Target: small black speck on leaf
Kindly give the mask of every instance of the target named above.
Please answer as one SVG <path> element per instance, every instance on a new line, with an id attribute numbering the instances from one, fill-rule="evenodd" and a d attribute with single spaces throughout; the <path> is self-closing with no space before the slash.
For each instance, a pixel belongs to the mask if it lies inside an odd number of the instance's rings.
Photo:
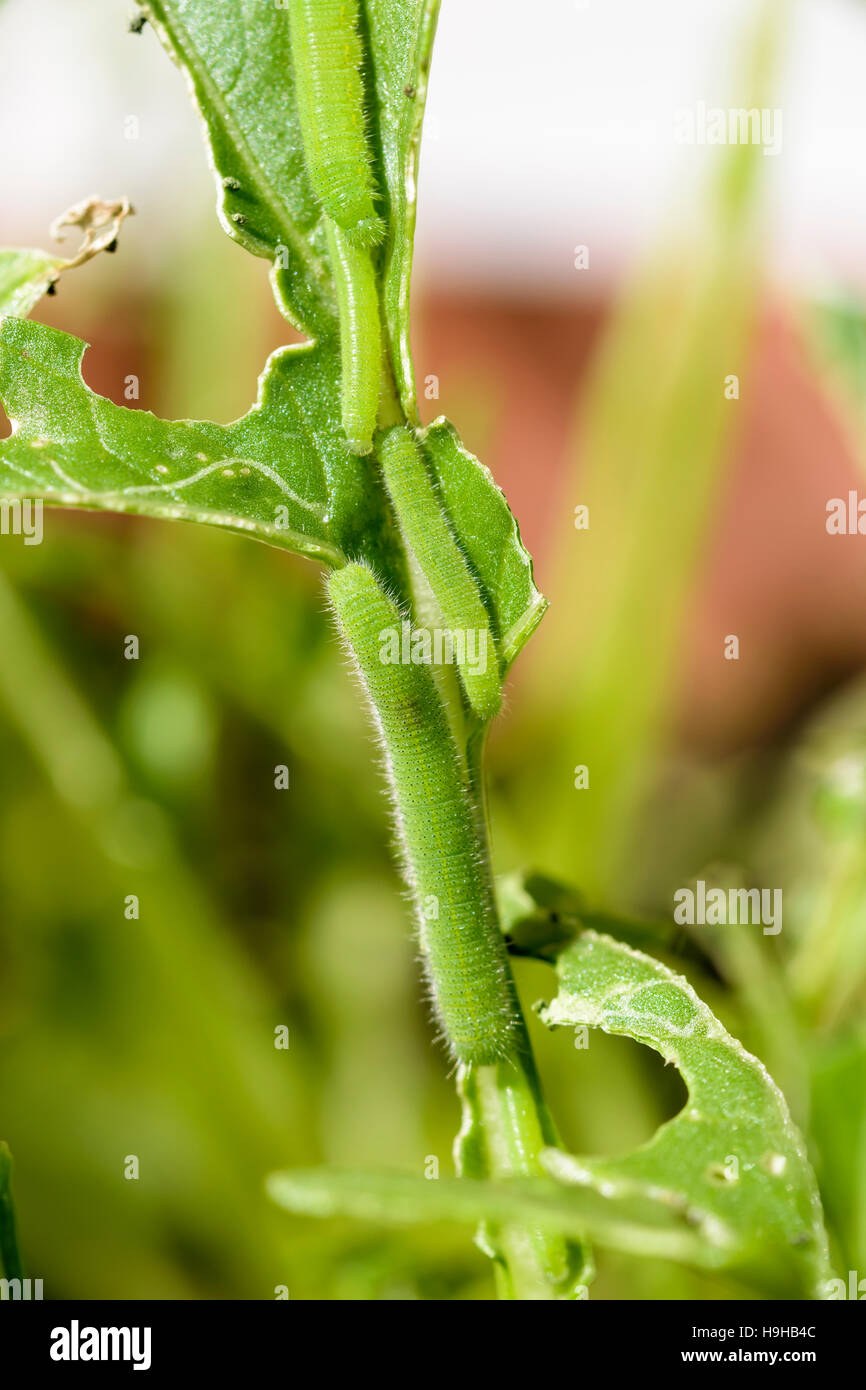
<path id="1" fill-rule="evenodd" d="M 112 242 L 105 247 L 106 252 L 112 254 L 116 252 L 118 245 L 118 241 L 116 237 Z"/>
<path id="2" fill-rule="evenodd" d="M 57 291 L 55 282 L 51 282 L 48 286 L 46 291 L 47 295 L 52 296 L 56 295 Z"/>
<path id="3" fill-rule="evenodd" d="M 144 12 L 140 12 L 132 17 L 129 22 L 128 30 L 130 33 L 140 35 L 147 22 L 147 16 Z"/>

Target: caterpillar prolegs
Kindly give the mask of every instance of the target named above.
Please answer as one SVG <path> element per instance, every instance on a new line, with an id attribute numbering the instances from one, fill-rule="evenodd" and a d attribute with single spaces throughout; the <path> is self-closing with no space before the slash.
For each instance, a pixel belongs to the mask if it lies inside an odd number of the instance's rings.
<path id="1" fill-rule="evenodd" d="M 382 663 L 383 644 L 390 632 L 400 630 L 403 617 L 366 566 L 352 563 L 330 575 L 330 593 L 344 637 L 355 658 L 379 726 L 393 788 L 407 877 L 418 909 L 418 931 L 436 1008 L 457 1059 L 466 1063 L 491 1064 L 510 1056 L 518 1044 L 515 1034 L 514 984 L 498 927 L 472 805 L 465 786 L 462 766 L 444 706 L 427 665 Z"/>
<path id="2" fill-rule="evenodd" d="M 375 207 L 375 189 L 365 116 L 358 0 L 288 0 L 289 25 L 296 100 L 308 173 L 315 195 L 330 218 L 359 244 L 369 248 L 381 242 L 385 226 Z"/>

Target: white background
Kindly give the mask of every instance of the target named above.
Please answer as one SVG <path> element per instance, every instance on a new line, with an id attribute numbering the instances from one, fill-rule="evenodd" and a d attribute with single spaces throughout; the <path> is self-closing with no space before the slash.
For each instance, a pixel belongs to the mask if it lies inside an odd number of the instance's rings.
<path id="1" fill-rule="evenodd" d="M 576 291 L 571 248 L 582 241 L 593 246 L 596 283 L 616 280 L 633 260 L 682 222 L 714 152 L 681 146 L 672 138 L 675 111 L 698 102 L 741 105 L 746 33 L 759 8 L 753 0 L 443 0 L 422 163 L 418 251 L 422 272 L 442 283 L 508 286 L 512 292 Z M 214 199 L 199 133 L 182 80 L 149 30 L 139 39 L 125 32 L 131 7 L 123 0 L 7 0 L 0 8 L 0 240 L 46 245 L 45 228 L 57 212 L 88 193 L 131 196 L 143 220 L 135 230 L 143 272 L 159 258 L 161 238 L 190 226 L 201 227 Z M 838 282 L 866 286 L 866 0 L 798 0 L 790 5 L 783 81 L 771 104 L 783 109 L 783 150 L 768 160 L 767 244 L 772 274 L 804 291 L 819 291 Z M 133 113 L 142 124 L 139 141 L 124 139 L 123 119 Z M 205 235 L 221 236 L 214 221 Z"/>

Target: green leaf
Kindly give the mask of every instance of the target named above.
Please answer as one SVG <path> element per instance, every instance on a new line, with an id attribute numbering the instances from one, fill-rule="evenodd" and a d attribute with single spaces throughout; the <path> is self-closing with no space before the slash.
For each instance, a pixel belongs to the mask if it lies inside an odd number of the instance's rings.
<path id="1" fill-rule="evenodd" d="M 383 184 L 389 196 L 387 251 L 383 288 L 385 322 L 391 349 L 392 367 L 402 407 L 409 422 L 417 423 L 414 378 L 409 332 L 410 290 L 418 179 L 418 164 L 429 67 L 440 0 L 416 0 L 399 4 L 391 0 L 366 0 L 378 111 L 378 128 Z"/>
<path id="2" fill-rule="evenodd" d="M 146 11 L 187 78 L 204 119 L 219 190 L 218 212 L 228 233 L 252 252 L 270 258 L 276 298 L 291 321 L 320 337 L 317 345 L 277 352 L 264 370 L 257 406 L 231 426 L 157 420 L 98 399 L 80 380 L 82 343 L 49 330 L 7 323 L 0 334 L 0 390 L 14 425 L 14 435 L 0 447 L 0 496 L 37 497 L 53 504 L 200 521 L 247 534 L 334 565 L 363 555 L 400 588 L 402 568 L 392 521 L 374 464 L 349 457 L 339 434 L 339 377 L 332 286 L 319 210 L 309 188 L 293 91 L 286 12 L 269 6 L 257 8 L 255 19 L 211 1 L 153 0 Z M 368 0 L 365 33 L 375 97 L 371 133 L 387 208 L 389 231 L 382 270 L 383 294 L 395 378 L 407 415 L 415 414 L 408 332 L 409 291 L 418 153 L 426 80 L 438 0 L 397 6 L 389 0 Z M 441 420 L 425 431 L 425 444 L 446 510 L 479 583 L 498 636 L 502 663 L 507 668 L 536 626 L 547 604 L 533 584 L 532 566 L 507 503 L 487 470 L 463 448 L 452 426 Z M 58 262 L 37 252 L 19 252 L 0 263 L 8 290 L 0 308 L 25 314 L 47 288 Z"/>
<path id="3" fill-rule="evenodd" d="M 161 422 L 143 412 L 125 410 L 93 395 L 80 379 L 83 344 L 46 329 L 5 324 L 0 335 L 0 390 L 14 425 L 14 435 L 0 447 L 0 496 L 35 497 L 60 505 L 201 521 L 246 534 L 334 564 L 363 555 L 400 587 L 402 564 L 377 470 L 347 455 L 339 434 L 339 380 L 332 285 L 319 210 L 308 184 L 294 95 L 286 11 L 269 6 L 257 8 L 255 18 L 210 0 L 154 0 L 145 9 L 171 54 L 185 72 L 204 120 L 219 191 L 218 212 L 228 233 L 253 253 L 270 258 L 277 301 L 294 324 L 320 337 L 317 346 L 277 352 L 264 371 L 257 405 L 230 427 L 194 422 Z M 421 120 L 438 0 L 396 5 L 390 0 L 367 0 L 364 34 L 374 93 L 371 134 L 389 223 L 381 279 L 394 376 L 407 415 L 415 419 L 411 356 L 408 345 L 409 289 Z M 515 520 L 489 472 L 463 448 L 452 426 L 441 420 L 425 431 L 425 444 L 448 515 L 477 578 L 496 630 L 503 668 L 509 666 L 545 612 Z M 0 261 L 0 309 L 25 314 L 48 287 L 62 263 L 39 252 L 9 252 Z"/>
<path id="4" fill-rule="evenodd" d="M 577 889 L 540 872 L 515 871 L 497 878 L 496 891 L 501 927 L 515 953 L 546 959 L 553 958 L 584 929 L 591 928 L 634 947 L 699 963 L 706 969 L 711 966 L 711 961 L 696 940 L 674 922 L 661 920 L 647 921 L 618 914 L 609 914 L 591 909 Z"/>
<path id="5" fill-rule="evenodd" d="M 0 314 L 27 315 L 57 279 L 64 263 L 62 258 L 52 256 L 39 250 L 26 249 L 0 248 Z"/>
<path id="6" fill-rule="evenodd" d="M 17 1242 L 15 1217 L 11 1191 L 12 1158 L 7 1145 L 0 1140 L 0 1274 L 7 1279 L 19 1279 L 24 1277 Z"/>
<path id="7" fill-rule="evenodd" d="M 760 1266 L 767 1265 L 767 1281 L 775 1288 L 780 1277 L 802 1296 L 818 1296 L 830 1270 L 819 1195 L 802 1140 L 791 1119 L 786 1102 L 764 1066 L 729 1035 L 684 978 L 640 952 L 593 931 L 587 931 L 558 954 L 559 994 L 540 1014 L 547 1026 L 587 1026 L 630 1037 L 652 1048 L 680 1070 L 689 1090 L 688 1102 L 678 1116 L 660 1128 L 649 1143 L 623 1158 L 576 1158 L 556 1150 L 548 1153 L 546 1167 L 559 1180 L 595 1190 L 608 1198 L 614 1211 L 619 1202 L 642 1198 L 687 1212 L 702 1238 L 702 1264 L 747 1269 L 757 1281 Z"/>
<path id="8" fill-rule="evenodd" d="M 6 317 L 0 326 L 0 392 L 13 425 L 13 435 L 0 443 L 0 496 L 41 498 L 55 505 L 206 522 L 334 565 L 359 554 L 391 575 L 399 570 L 383 492 L 374 463 L 349 455 L 336 430 L 339 416 L 339 362 L 325 345 L 283 348 L 271 356 L 261 380 L 258 401 L 244 417 L 228 426 L 192 421 L 163 422 L 148 412 L 125 409 L 94 394 L 82 380 L 80 368 L 85 345 L 78 339 L 39 324 Z"/>
<path id="9" fill-rule="evenodd" d="M 324 1218 L 340 1216 L 395 1225 L 448 1221 L 471 1225 L 481 1222 L 543 1230 L 579 1240 L 588 1235 L 595 1241 L 621 1251 L 696 1262 L 701 1256 L 701 1243 L 684 1212 L 636 1197 L 613 1207 L 604 1196 L 588 1188 L 571 1188 L 545 1178 L 513 1179 L 498 1181 L 447 1179 L 429 1180 L 401 1173 L 372 1173 L 328 1168 L 282 1172 L 268 1177 L 267 1192 L 280 1207 L 300 1215 Z"/>
<path id="10" fill-rule="evenodd" d="M 276 300 L 290 321 L 313 336 L 334 331 L 335 306 L 325 246 L 323 220 L 306 173 L 291 63 L 287 10 L 270 3 L 225 4 L 222 0 L 150 0 L 144 8 L 165 46 L 185 74 L 205 126 L 218 191 L 217 212 L 226 232 L 253 254 L 270 259 Z M 408 311 L 418 147 L 429 58 L 439 0 L 367 0 L 365 30 L 375 95 L 369 114 L 381 190 L 388 209 L 387 265 L 384 272 L 386 313 L 394 348 L 394 372 L 405 402 L 415 400 L 408 337 Z"/>
<path id="11" fill-rule="evenodd" d="M 496 632 L 504 672 L 510 666 L 537 627 L 548 603 L 535 587 L 531 557 L 523 546 L 516 520 L 489 470 L 464 448 L 454 427 L 444 418 L 436 421 L 421 434 L 424 448 L 435 470 L 442 502 L 464 552 L 472 566 Z"/>
<path id="12" fill-rule="evenodd" d="M 210 160 L 217 182 L 217 212 L 223 229 L 245 249 L 272 262 L 271 278 L 277 302 L 291 323 L 312 335 L 332 330 L 336 312 L 325 247 L 321 214 L 307 179 L 291 69 L 287 12 L 269 3 L 224 4 L 222 0 L 152 0 L 143 7 L 163 43 L 185 75 L 206 130 Z"/>
<path id="13" fill-rule="evenodd" d="M 80 379 L 83 344 L 47 329 L 6 322 L 0 333 L 0 390 L 14 426 L 14 435 L 0 446 L 0 496 L 41 498 L 48 503 L 206 522 L 338 565 L 347 558 L 366 557 L 399 590 L 404 563 L 376 466 L 348 455 L 340 433 L 339 367 L 333 285 L 325 251 L 322 216 L 309 187 L 293 90 L 287 12 L 273 6 L 227 7 L 212 0 L 155 0 L 145 8 L 166 47 L 185 72 L 204 120 L 219 192 L 217 209 L 226 231 L 247 249 L 270 260 L 276 299 L 293 324 L 319 338 L 315 345 L 274 353 L 263 374 L 257 404 L 229 427 L 190 421 L 162 422 L 143 412 L 125 410 L 95 396 Z M 411 390 L 411 360 L 408 353 L 408 289 L 414 221 L 415 169 L 426 73 L 437 7 L 429 0 L 402 5 L 371 2 L 364 29 L 375 96 L 370 126 L 390 228 L 382 273 L 402 393 Z M 0 309 L 26 314 L 46 288 L 56 262 L 35 252 L 19 252 L 0 261 Z"/>
<path id="14" fill-rule="evenodd" d="M 594 931 L 586 931 L 558 954 L 559 994 L 540 1014 L 548 1026 L 598 1027 L 650 1046 L 681 1071 L 690 1094 L 685 1108 L 641 1148 L 623 1158 L 579 1158 L 550 1147 L 541 1156 L 553 1184 L 544 1179 L 427 1181 L 399 1174 L 360 1174 L 325 1170 L 277 1174 L 268 1182 L 272 1198 L 289 1210 L 315 1216 L 343 1215 L 397 1223 L 443 1220 L 521 1225 L 595 1242 L 624 1252 L 679 1261 L 707 1270 L 725 1272 L 777 1297 L 822 1297 L 831 1273 L 818 1191 L 803 1145 L 781 1094 L 761 1063 L 729 1035 L 684 979 L 644 954 Z"/>
<path id="15" fill-rule="evenodd" d="M 60 215 L 52 225 L 51 232 L 56 240 L 64 240 L 68 227 L 79 228 L 82 234 L 80 246 L 71 258 L 55 256 L 38 249 L 0 248 L 0 314 L 27 315 L 43 295 L 51 290 L 62 272 L 83 265 L 101 252 L 114 248 L 123 223 L 133 211 L 127 199 L 121 199 L 108 202 L 94 196 L 83 200 Z"/>

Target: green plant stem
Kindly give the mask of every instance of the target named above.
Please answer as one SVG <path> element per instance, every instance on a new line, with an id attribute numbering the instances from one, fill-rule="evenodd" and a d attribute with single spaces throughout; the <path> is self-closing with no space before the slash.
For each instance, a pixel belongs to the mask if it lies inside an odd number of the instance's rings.
<path id="1" fill-rule="evenodd" d="M 473 1165 L 479 1170 L 466 1176 L 502 1178 L 546 1175 L 539 1156 L 544 1148 L 559 1144 L 559 1136 L 545 1103 L 524 1018 L 515 989 L 513 1026 L 516 1045 L 514 1057 L 493 1066 L 466 1068 L 461 1075 L 460 1088 L 466 1107 L 468 1129 L 472 1129 L 472 1113 L 477 1117 L 479 1143 L 473 1155 L 463 1147 L 460 1135 L 455 1149 L 458 1168 Z M 499 1246 L 503 1263 L 498 1266 L 498 1290 L 503 1298 L 536 1301 L 554 1299 L 573 1273 L 575 1246 L 549 1232 L 509 1228 L 500 1235 Z M 493 889 L 484 768 L 487 729 L 485 725 L 470 735 L 467 748 L 468 779 L 476 820 L 479 854 L 489 885 Z M 510 960 L 504 950 L 505 966 L 511 974 Z"/>
<path id="2" fill-rule="evenodd" d="M 11 1182 L 12 1160 L 6 1143 L 0 1143 L 0 1275 L 9 1280 L 19 1280 L 24 1277 L 23 1268 L 17 1238 L 15 1216 L 11 1193 Z"/>
<path id="3" fill-rule="evenodd" d="M 426 665 L 382 663 L 381 634 L 400 623 L 400 615 L 367 567 L 352 564 L 330 577 L 330 593 L 343 634 L 356 660 L 379 727 L 405 859 L 407 881 L 416 903 L 419 936 L 441 1025 L 453 1053 L 462 1063 L 460 1077 L 465 1119 L 456 1149 L 458 1173 L 468 1178 L 537 1176 L 543 1173 L 541 1151 L 558 1140 L 542 1099 L 526 1028 L 496 910 L 486 825 L 481 808 L 480 737 L 474 746 L 472 775 L 460 758 L 438 690 Z M 493 1234 L 486 1246 L 498 1263 L 502 1296 L 525 1299 L 562 1297 L 565 1281 L 572 1272 L 574 1248 L 558 1237 L 510 1227 Z M 425 903 L 432 898 L 437 905 L 435 924 L 425 916 Z"/>
<path id="4" fill-rule="evenodd" d="M 514 1042 L 511 1056 L 493 1065 L 461 1065 L 458 1084 L 464 1107 L 464 1123 L 454 1145 L 457 1171 L 468 1178 L 537 1176 L 544 1173 L 540 1158 L 542 1149 L 559 1141 L 542 1094 L 524 1018 L 514 983 L 510 960 L 502 940 L 500 969 L 510 985 L 506 1030 Z M 510 1228 L 503 1230 L 488 1251 L 497 1261 L 497 1289 L 502 1298 L 539 1301 L 562 1297 L 564 1285 L 578 1265 L 581 1278 L 585 1270 L 584 1252 L 577 1246 L 547 1232 Z M 465 747 L 467 793 L 472 806 L 476 833 L 476 856 L 484 886 L 475 909 L 480 920 L 490 914 L 495 898 L 489 842 L 484 772 L 487 726 L 476 722 L 468 731 L 455 680 L 451 689 L 441 690 L 456 743 Z M 395 425 L 408 425 L 394 376 L 387 307 L 383 302 L 382 317 L 386 332 L 378 422 L 383 430 Z M 390 789 L 396 808 L 400 806 L 400 789 L 395 780 Z M 443 862 L 439 878 L 447 883 L 449 866 Z M 423 597 L 427 578 L 415 575 Z"/>
<path id="5" fill-rule="evenodd" d="M 502 1179 L 545 1176 L 540 1152 L 559 1141 L 544 1100 L 522 1017 L 524 1049 L 520 1055 L 495 1065 L 461 1068 L 459 1087 L 464 1103 L 464 1123 L 455 1146 L 457 1169 L 466 1179 Z M 497 1282 L 500 1298 L 524 1301 L 543 1301 L 575 1297 L 575 1287 L 585 1276 L 585 1257 L 581 1247 L 547 1230 L 509 1227 L 493 1232 L 483 1229 L 479 1242 L 497 1261 Z"/>

